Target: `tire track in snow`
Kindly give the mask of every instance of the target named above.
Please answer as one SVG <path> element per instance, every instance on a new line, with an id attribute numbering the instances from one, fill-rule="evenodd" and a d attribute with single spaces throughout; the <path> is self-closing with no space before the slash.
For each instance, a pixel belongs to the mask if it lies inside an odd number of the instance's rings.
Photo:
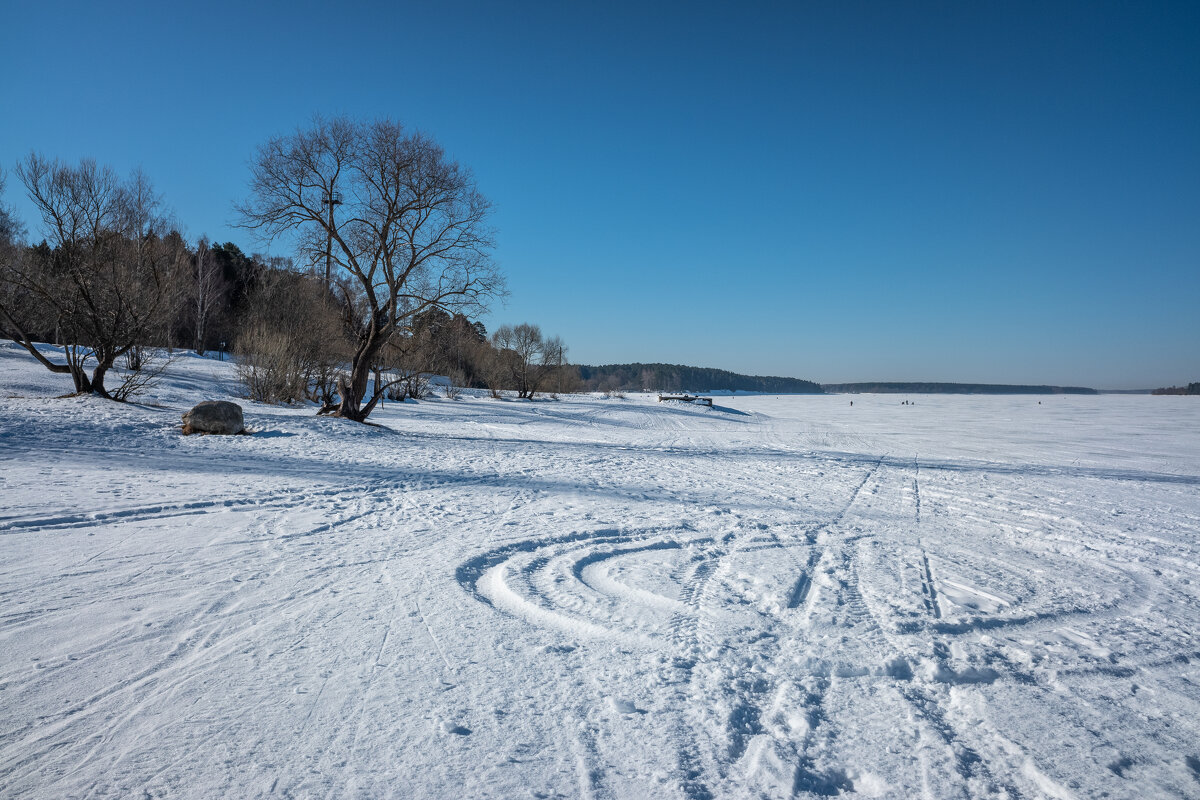
<path id="1" fill-rule="evenodd" d="M 463 589 L 489 603 L 478 582 L 491 568 L 520 556 L 502 582 L 544 609 L 569 613 L 600 624 L 602 637 L 612 628 L 606 616 L 588 613 L 586 593 L 621 594 L 624 600 L 642 606 L 671 607 L 672 597 L 657 603 L 637 585 L 625 591 L 609 567 L 635 552 L 677 551 L 689 560 L 669 571 L 683 608 L 674 610 L 664 629 L 675 655 L 664 669 L 664 683 L 686 686 L 669 706 L 682 707 L 685 724 L 673 732 L 678 791 L 690 798 L 718 796 L 741 781 L 774 788 L 783 794 L 831 794 L 854 789 L 857 767 L 829 760 L 838 751 L 843 722 L 829 703 L 841 704 L 854 681 L 880 681 L 893 688 L 923 733 L 921 759 L 938 755 L 957 778 L 958 784 L 941 779 L 939 791 L 986 786 L 1019 798 L 1037 781 L 1014 774 L 1011 757 L 990 764 L 999 747 L 975 734 L 964 739 L 960 719 L 942 706 L 950 686 L 966 692 L 999 679 L 1023 680 L 1006 666 L 1002 672 L 951 667 L 932 672 L 913 671 L 911 663 L 920 663 L 923 637 L 957 636 L 955 618 L 944 618 L 925 538 L 920 479 L 909 480 L 919 545 L 921 571 L 933 623 L 905 629 L 886 612 L 873 611 L 864 594 L 859 555 L 879 514 L 879 486 L 871 487 L 871 477 L 880 477 L 881 458 L 829 522 L 807 529 L 804 545 L 824 545 L 811 551 L 800 578 L 784 593 L 780 620 L 764 622 L 760 637 L 730 636 L 722 617 L 737 566 L 752 552 L 782 549 L 790 555 L 797 543 L 784 541 L 772 530 L 765 539 L 759 529 L 736 528 L 720 537 L 680 536 L 674 545 L 639 543 L 626 554 L 618 537 L 594 532 L 511 543 L 460 565 L 458 577 Z M 815 644 L 794 610 L 815 598 L 819 583 L 811 577 L 823 567 L 834 578 L 812 610 L 826 636 L 840 626 L 847 638 L 878 646 L 855 645 L 843 651 Z M 574 589 L 550 592 L 543 577 L 556 568 Z M 941 644 L 925 650 L 925 658 L 944 664 L 957 657 Z M 780 677 L 760 679 L 741 667 L 772 664 Z M 783 711 L 798 704 L 807 720 L 789 720 Z M 782 659 L 798 652 L 810 656 L 793 666 Z M 579 593 L 573 606 L 562 605 L 573 590 Z M 793 768 L 779 772 L 779 765 L 790 760 Z M 713 707 L 695 708 L 700 697 Z M 547 621 L 516 614 L 539 625 Z M 581 775 L 599 768 L 592 761 Z M 869 505 L 856 511 L 860 499 Z"/>
<path id="2" fill-rule="evenodd" d="M 1041 523 L 1022 530 L 1018 546 L 1013 541 L 993 546 L 992 558 L 1010 570 L 1036 577 L 1032 599 L 1051 603 L 1050 611 L 1035 606 L 1018 617 L 998 620 L 996 625 L 981 624 L 990 620 L 969 621 L 965 632 L 994 632 L 1007 654 L 996 654 L 995 665 L 1026 685 L 1024 691 L 1039 698 L 1034 701 L 1055 719 L 1055 726 L 1095 743 L 1095 751 L 1115 753 L 1110 764 L 1101 759 L 1081 784 L 1078 772 L 1073 783 L 1085 797 L 1099 791 L 1113 775 L 1124 779 L 1121 754 L 1130 752 L 1131 743 L 1148 737 L 1177 752 L 1186 746 L 1176 734 L 1143 715 L 1141 699 L 1123 708 L 1119 689 L 1098 707 L 1093 690 L 1097 677 L 1117 688 L 1125 681 L 1134 695 L 1147 674 L 1156 675 L 1157 695 L 1173 694 L 1171 678 L 1195 657 L 1196 647 L 1183 638 L 1163 635 L 1160 619 L 1180 616 L 1183 608 L 1194 607 L 1195 596 L 1172 596 L 1168 586 L 1146 562 L 1162 564 L 1150 537 L 1127 557 L 1110 564 L 1121 538 L 1100 512 L 1088 523 L 1065 515 L 1046 515 Z M 1032 794 L 1065 795 L 1061 783 L 1038 769 L 1030 753 L 1037 753 L 1040 743 L 1018 744 L 1000 732 L 980 697 L 964 717 L 968 729 L 989 730 L 988 747 Z M 984 514 L 957 515 L 979 528 L 981 519 L 1004 520 L 1021 513 L 1026 498 L 1019 496 L 998 501 L 973 503 L 989 510 Z M 1120 642 L 1122 653 L 1111 652 L 1096 641 L 1105 634 Z M 1174 685 L 1185 690 L 1182 702 L 1195 703 L 1194 687 L 1184 679 Z M 1088 576 L 1088 580 L 1053 581 L 1043 574 Z M 966 570 L 971 554 L 963 552 L 957 561 Z M 1009 656 L 1016 651 L 1019 664 Z M 1161 783 L 1156 791 L 1168 791 Z"/>
<path id="3" fill-rule="evenodd" d="M 155 704 L 219 667 L 223 660 L 243 651 L 247 642 L 254 642 L 264 624 L 286 618 L 289 608 L 312 608 L 312 598 L 340 584 L 358 584 L 374 560 L 360 564 L 317 564 L 294 591 L 282 598 L 263 597 L 258 581 L 242 582 L 179 617 L 160 622 L 154 630 L 115 641 L 105 640 L 84 653 L 76 653 L 60 666 L 78 668 L 85 658 L 119 648 L 124 651 L 163 638 L 164 630 L 182 633 L 174 648 L 150 667 L 93 692 L 54 717 L 53 723 L 44 718 L 37 721 L 38 731 L 18 749 L 33 751 L 39 770 L 51 762 L 84 764 L 136 717 L 140 710 Z M 130 712 L 107 724 L 104 737 L 79 756 L 79 751 L 87 742 L 55 743 L 67 730 L 115 705 L 128 704 L 131 696 L 139 698 Z M 228 581 L 229 559 L 239 560 L 245 556 L 229 557 L 202 564 L 203 571 L 220 575 L 219 582 Z M 0 767 L 9 779 L 20 778 L 26 762 L 0 761 Z M 295 532 L 240 543 L 247 546 L 286 542 Z M 342 523 L 370 515 L 370 510 L 339 517 Z M 49 746 L 53 756 L 48 760 L 42 753 L 41 743 Z M 326 522 L 309 532 L 326 530 L 331 526 Z M 90 598 L 91 603 L 105 602 L 113 598 Z M 31 726 L 14 735 L 30 734 Z M 192 577 L 203 586 L 201 575 Z M 175 579 L 169 569 L 164 577 Z M 117 753 L 118 762 L 125 753 Z"/>
<path id="4" fill-rule="evenodd" d="M 395 490 L 393 485 L 360 485 L 354 486 L 337 486 L 322 490 L 302 489 L 282 489 L 253 495 L 178 503 L 157 503 L 120 509 L 79 514 L 58 514 L 0 518 L 0 535 L 61 530 L 110 524 L 118 522 L 140 522 L 203 514 L 219 509 L 294 507 L 322 498 L 342 499 L 349 495 L 379 495 Z"/>
<path id="5" fill-rule="evenodd" d="M 815 546 L 820 533 L 840 524 L 857 499 L 866 484 L 877 472 L 883 462 L 882 458 L 869 470 L 855 487 L 849 498 L 831 520 L 806 531 L 809 544 Z M 788 596 L 787 607 L 792 610 L 804 603 L 812 586 L 811 574 L 819 559 L 817 552 L 812 550 L 806 563 L 801 569 L 801 573 Z"/>
<path id="6" fill-rule="evenodd" d="M 921 559 L 922 590 L 926 609 L 935 619 L 941 619 L 942 613 L 939 605 L 936 586 L 929 563 L 928 552 L 922 541 L 921 526 L 920 464 L 915 457 L 913 462 L 914 470 L 912 485 L 915 507 L 915 517 L 916 537 Z"/>
<path id="7" fill-rule="evenodd" d="M 781 670 L 770 701 L 760 716 L 764 737 L 750 751 L 743 779 L 768 794 L 829 796 L 855 790 L 860 765 L 838 763 L 830 757 L 837 752 L 843 720 L 827 709 L 833 691 L 842 699 L 857 680 L 883 681 L 903 696 L 913 698 L 914 675 L 904 655 L 910 648 L 896 646 L 864 596 L 857 554 L 861 549 L 862 536 L 844 534 L 831 525 L 823 534 L 827 543 L 820 563 L 832 582 L 829 594 L 820 605 L 819 630 L 825 630 L 843 644 L 832 647 L 812 642 L 798 628 L 780 647 L 781 652 L 808 653 L 809 664 L 798 670 Z M 803 719 L 796 721 L 779 712 L 789 706 L 803 708 Z M 839 520 L 846 529 L 853 527 L 850 503 Z M 781 785 L 789 761 L 792 765 L 789 786 Z M 973 761 L 971 752 L 965 750 L 962 763 Z M 933 712 L 925 709 L 923 717 L 938 721 Z"/>
<path id="8" fill-rule="evenodd" d="M 1010 781 L 1003 781 L 997 777 L 997 767 L 986 762 L 977 750 L 966 743 L 960 732 L 948 719 L 942 704 L 941 696 L 945 690 L 934 686 L 930 680 L 918 671 L 911 683 L 901 691 L 901 695 L 916 715 L 939 737 L 951 754 L 953 767 L 964 782 L 964 797 L 970 794 L 968 787 L 973 780 L 982 779 L 989 784 L 989 790 L 1005 792 L 1009 796 L 1019 798 L 1023 796 Z M 935 581 L 930 565 L 928 551 L 923 541 L 922 530 L 920 479 L 920 462 L 914 457 L 912 482 L 914 502 L 914 514 L 917 545 L 921 556 L 922 588 L 927 610 L 936 621 L 943 617 Z M 942 638 L 936 637 L 931 640 L 933 656 L 940 665 L 944 665 L 950 656 Z M 950 683 L 967 682 L 947 667 L 939 666 L 939 674 Z M 987 679 L 994 680 L 1000 676 L 994 671 L 980 673 Z M 881 634 L 888 635 L 884 627 L 880 626 Z"/>
<path id="9" fill-rule="evenodd" d="M 925 668 L 907 671 L 904 682 L 899 685 L 899 694 L 908 706 L 913 719 L 941 745 L 941 751 L 958 778 L 957 796 L 967 798 L 983 793 L 1014 798 L 1033 796 L 1054 782 L 1039 771 L 1028 753 L 1002 737 L 990 726 L 958 722 L 945 701 L 951 686 L 961 693 L 978 693 L 978 687 L 1005 679 L 1022 680 L 1021 673 L 999 672 L 989 666 L 982 669 L 971 667 L 965 669 L 949 666 L 952 655 L 936 625 L 916 629 L 886 624 L 883 618 L 887 612 L 867 603 L 876 628 L 899 658 L 918 661 L 929 660 Z M 933 578 L 929 569 L 927 552 L 923 544 L 918 544 L 922 559 L 923 596 L 932 603 L 931 612 L 938 609 Z M 914 477 L 914 519 L 919 526 L 919 481 Z M 928 746 L 919 752 L 923 774 L 929 774 Z M 917 636 L 907 636 L 898 631 L 916 632 Z M 988 664 L 1002 663 L 989 656 Z"/>
<path id="10" fill-rule="evenodd" d="M 664 610 L 676 607 L 680 601 L 643 589 L 628 587 L 604 574 L 590 574 L 607 561 L 650 553 L 675 551 L 704 546 L 706 540 L 682 528 L 627 530 L 608 528 L 511 542 L 461 563 L 454 574 L 463 589 L 480 601 L 519 618 L 580 635 L 613 638 L 635 644 L 657 634 L 663 623 L 653 624 L 655 616 L 661 620 Z M 621 606 L 631 606 L 649 612 L 650 628 L 630 627 L 622 621 Z M 644 621 L 640 614 L 628 618 Z"/>
<path id="11" fill-rule="evenodd" d="M 941 716 L 935 717 L 938 708 L 926 694 L 919 674 L 914 674 L 911 662 L 919 659 L 911 643 L 889 632 L 890 625 L 877 607 L 866 599 L 863 589 L 863 572 L 858 554 L 864 551 L 859 545 L 852 553 L 845 553 L 853 568 L 854 598 L 862 604 L 864 628 L 881 641 L 876 650 L 882 652 L 886 665 L 884 670 L 891 680 L 893 690 L 908 706 L 912 715 L 911 719 L 917 727 L 940 737 L 944 747 L 943 758 L 949 758 L 961 782 L 954 795 L 963 798 L 970 796 L 965 787 L 967 776 L 961 766 L 979 759 L 972 751 L 954 752 L 954 736 L 942 722 Z M 917 758 L 926 796 L 930 796 L 929 783 L 930 770 L 935 768 L 929 762 L 928 746 L 918 747 Z M 923 571 L 922 588 L 928 611 L 928 584 Z M 942 770 L 940 796 L 946 796 L 946 777 Z M 917 482 L 913 481 L 914 515 L 916 520 Z"/>
<path id="12" fill-rule="evenodd" d="M 735 534 L 729 533 L 719 539 L 712 540 L 693 557 L 692 566 L 681 586 L 681 596 L 686 608 L 675 613 L 668 624 L 671 650 L 675 652 L 671 665 L 679 675 L 674 684 L 688 687 L 676 697 L 675 705 L 682 709 L 673 749 L 682 793 L 689 800 L 711 800 L 713 794 L 709 787 L 712 765 L 705 762 L 696 741 L 702 726 L 689 722 L 688 715 L 695 713 L 692 702 L 697 695 L 695 684 L 697 665 L 704 656 L 701 627 L 705 593 L 717 567 L 726 555 Z"/>
<path id="13" fill-rule="evenodd" d="M 928 553 L 918 535 L 918 547 L 920 552 L 921 562 L 922 590 L 926 609 L 934 619 L 941 619 L 942 615 L 938 600 L 936 587 L 929 562 Z"/>
<path id="14" fill-rule="evenodd" d="M 782 549 L 790 554 L 794 544 L 782 542 L 773 531 L 768 545 L 756 544 L 753 535 L 762 529 L 757 526 L 749 531 L 740 527 L 716 539 L 693 534 L 684 543 L 677 534 L 673 540 L 634 540 L 610 530 L 578 533 L 509 543 L 461 564 L 455 575 L 462 587 L 478 599 L 530 621 L 583 635 L 610 636 L 614 632 L 607 618 L 588 605 L 587 590 L 619 594 L 624 601 L 660 609 L 677 607 L 664 625 L 674 655 L 668 669 L 676 673 L 668 682 L 689 687 L 679 703 L 690 713 L 696 712 L 688 698 L 704 694 L 703 680 L 717 680 L 728 670 L 719 660 L 732 643 L 707 618 L 721 607 L 708 593 L 715 580 L 726 579 L 731 565 L 752 548 Z M 680 731 L 676 760 L 682 793 L 691 798 L 711 797 L 711 776 L 725 780 L 731 767 L 742 757 L 751 738 L 762 731 L 760 719 L 769 683 L 758 679 L 732 686 L 730 719 L 721 724 L 730 740 L 718 749 L 706 751 L 696 745 L 704 724 L 692 724 Z M 619 583 L 588 575 L 589 568 L 636 553 L 657 550 L 686 550 L 688 568 L 679 584 L 679 601 L 634 588 L 621 590 Z M 810 548 L 822 534 L 841 523 L 881 464 L 882 459 L 862 476 L 836 514 L 828 522 L 807 529 L 802 543 Z M 769 662 L 777 658 L 780 650 L 768 639 L 758 639 L 759 660 Z M 554 582 L 540 577 L 555 570 L 572 578 L 566 590 L 547 591 Z M 790 592 L 794 610 L 808 596 L 808 589 Z M 563 592 L 573 589 L 585 598 L 564 598 Z M 811 572 L 816 550 L 802 569 Z M 789 786 L 796 784 L 795 776 L 789 777 Z"/>
<path id="15" fill-rule="evenodd" d="M 844 788 L 847 784 L 838 776 L 818 771 L 807 759 L 805 750 L 822 718 L 823 690 L 818 690 L 824 678 L 817 677 L 817 687 L 800 688 L 800 681 L 811 682 L 811 669 L 795 670 L 786 660 L 806 647 L 808 614 L 796 619 L 787 614 L 800 604 L 785 603 L 786 612 L 760 618 L 765 628 L 750 641 L 729 641 L 727 633 L 707 630 L 703 623 L 710 579 L 720 576 L 743 549 L 734 545 L 727 548 L 707 575 L 703 591 L 698 596 L 693 616 L 697 623 L 693 635 L 701 655 L 689 671 L 690 696 L 709 698 L 703 709 L 707 712 L 716 686 L 716 697 L 721 700 L 716 728 L 723 731 L 723 742 L 709 741 L 709 751 L 680 759 L 707 765 L 708 783 L 718 795 L 729 792 L 742 781 L 759 782 L 765 777 L 767 793 L 791 795 L 801 791 Z M 878 469 L 879 463 L 865 473 L 836 514 L 827 522 L 809 529 L 804 539 L 810 548 L 843 522 Z M 795 727 L 781 723 L 773 712 L 780 696 L 799 691 L 804 700 L 808 726 Z M 764 749 L 769 749 L 776 762 L 791 762 L 791 767 L 773 771 L 762 768 Z M 689 745 L 694 749 L 707 726 L 695 724 Z M 833 558 L 832 543 L 826 547 L 819 560 Z M 749 674 L 748 669 L 770 665 L 764 674 Z M 740 661 L 730 659 L 730 652 L 752 654 Z M 798 597 L 794 586 L 788 600 Z M 706 649 L 718 657 L 705 657 Z M 771 678 L 771 670 L 781 677 Z M 805 599 L 812 597 L 805 588 Z"/>

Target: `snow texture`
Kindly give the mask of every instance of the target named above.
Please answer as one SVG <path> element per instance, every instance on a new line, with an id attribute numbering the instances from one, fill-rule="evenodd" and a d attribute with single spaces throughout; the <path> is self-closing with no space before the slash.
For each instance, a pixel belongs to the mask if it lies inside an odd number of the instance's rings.
<path id="1" fill-rule="evenodd" d="M 383 406 L 367 426 L 242 400 L 229 363 L 183 356 L 142 406 L 66 397 L 67 382 L 4 343 L 0 356 L 0 798 L 252 797 L 411 798 L 749 798 L 766 797 L 1089 798 L 1200 797 L 1200 403 L 1189 397 L 1040 397 L 920 396 L 914 406 L 895 396 L 722 397 L 714 409 L 659 403 L 651 396 L 501 402 L 476 395 Z M 242 402 L 251 436 L 181 437 L 179 414 L 204 398 Z"/>

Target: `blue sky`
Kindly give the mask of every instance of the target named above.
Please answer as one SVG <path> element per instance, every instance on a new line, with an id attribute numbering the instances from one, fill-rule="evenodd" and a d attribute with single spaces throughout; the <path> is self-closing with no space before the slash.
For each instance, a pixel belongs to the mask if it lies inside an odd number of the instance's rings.
<path id="1" fill-rule="evenodd" d="M 234 225 L 231 204 L 245 193 L 248 160 L 258 142 L 306 123 L 314 113 L 393 117 L 431 134 L 473 171 L 495 208 L 499 260 L 512 294 L 484 323 L 532 321 L 565 339 L 576 363 L 664 361 L 818 380 L 950 380 L 1146 387 L 1200 379 L 1200 3 L 478 3 L 36 3 L 0 0 L 0 163 L 6 170 L 32 149 L 70 160 L 89 155 L 123 170 L 143 166 L 194 238 L 202 234 L 263 250 Z M 27 207 L 11 180 L 7 200 L 29 219 Z"/>

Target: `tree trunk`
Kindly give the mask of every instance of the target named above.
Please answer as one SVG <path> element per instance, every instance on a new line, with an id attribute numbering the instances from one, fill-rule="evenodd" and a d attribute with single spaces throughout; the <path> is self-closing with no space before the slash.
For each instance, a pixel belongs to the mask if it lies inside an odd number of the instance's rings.
<path id="1" fill-rule="evenodd" d="M 374 407 L 375 400 L 370 401 L 366 407 L 361 404 L 367 389 L 376 357 L 386 339 L 374 335 L 365 341 L 355 354 L 351 363 L 351 371 L 348 381 L 344 375 L 339 380 L 340 402 L 335 415 L 363 423 Z"/>
<path id="2" fill-rule="evenodd" d="M 70 372 L 76 393 L 83 394 L 92 392 L 92 383 L 87 374 L 82 364 L 71 363 Z"/>
<path id="3" fill-rule="evenodd" d="M 113 399 L 104 386 L 105 375 L 113 364 L 115 359 L 112 357 L 107 357 L 98 361 L 91 377 L 90 388 L 91 392 L 107 399 Z"/>

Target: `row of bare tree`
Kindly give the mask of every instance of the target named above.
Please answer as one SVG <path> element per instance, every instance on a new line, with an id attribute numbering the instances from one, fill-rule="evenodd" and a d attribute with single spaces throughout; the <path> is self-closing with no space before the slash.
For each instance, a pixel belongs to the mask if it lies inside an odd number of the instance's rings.
<path id="1" fill-rule="evenodd" d="M 310 127 L 267 141 L 252 158 L 249 198 L 237 208 L 244 225 L 263 240 L 292 249 L 309 271 L 293 270 L 291 259 L 247 257 L 232 244 L 188 243 L 141 171 L 125 179 L 90 160 L 74 166 L 31 154 L 14 171 L 39 216 L 41 244 L 25 245 L 24 227 L 0 204 L 0 330 L 54 372 L 70 373 L 76 390 L 122 400 L 136 385 L 145 347 L 187 343 L 201 353 L 215 342 L 233 342 L 250 396 L 269 401 L 318 400 L 323 411 L 363 422 L 382 399 L 418 395 L 428 373 L 448 375 L 454 384 L 515 391 L 523 399 L 542 391 L 571 391 L 573 378 L 563 343 L 528 324 L 501 327 L 491 337 L 469 318 L 504 293 L 504 282 L 492 259 L 493 232 L 488 224 L 490 205 L 478 191 L 470 171 L 451 161 L 434 141 L 395 122 L 317 118 Z M 123 356 L 128 364 L 120 388 L 110 391 L 104 379 Z M 64 362 L 36 343 L 61 342 Z"/>

